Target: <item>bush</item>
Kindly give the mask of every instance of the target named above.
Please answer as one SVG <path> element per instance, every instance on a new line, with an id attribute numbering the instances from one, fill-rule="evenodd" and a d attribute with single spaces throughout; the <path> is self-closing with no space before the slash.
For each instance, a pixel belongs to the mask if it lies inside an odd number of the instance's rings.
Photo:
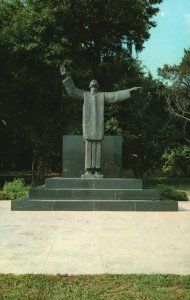
<path id="1" fill-rule="evenodd" d="M 0 191 L 0 200 L 12 200 L 23 196 L 26 194 L 27 194 L 31 187 L 30 185 L 26 185 L 24 181 L 24 179 L 15 179 L 11 182 L 5 182 L 4 186 L 2 191 Z"/>
<path id="2" fill-rule="evenodd" d="M 169 150 L 168 150 L 163 154 L 162 158 L 164 162 L 163 169 L 164 174 L 172 176 L 180 176 L 189 177 L 190 175 L 190 147 L 185 145 L 183 145 L 176 148 Z"/>
<path id="3" fill-rule="evenodd" d="M 171 199 L 177 201 L 188 201 L 188 198 L 185 192 L 183 192 L 178 190 L 177 191 L 175 187 L 171 185 L 172 186 L 164 184 L 159 184 L 158 186 L 157 184 L 157 188 L 161 191 L 160 192 L 161 197 Z"/>

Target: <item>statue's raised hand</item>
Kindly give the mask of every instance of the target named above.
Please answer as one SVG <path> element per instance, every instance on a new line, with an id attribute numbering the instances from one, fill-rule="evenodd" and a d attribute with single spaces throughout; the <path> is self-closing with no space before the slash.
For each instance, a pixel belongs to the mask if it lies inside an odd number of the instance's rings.
<path id="1" fill-rule="evenodd" d="M 64 65 L 61 65 L 60 68 L 60 72 L 62 77 L 66 77 L 70 76 L 70 72 L 66 69 Z"/>
<path id="2" fill-rule="evenodd" d="M 60 69 L 61 76 L 66 76 L 67 72 L 66 73 L 66 69 L 64 65 L 62 65 L 61 64 Z"/>

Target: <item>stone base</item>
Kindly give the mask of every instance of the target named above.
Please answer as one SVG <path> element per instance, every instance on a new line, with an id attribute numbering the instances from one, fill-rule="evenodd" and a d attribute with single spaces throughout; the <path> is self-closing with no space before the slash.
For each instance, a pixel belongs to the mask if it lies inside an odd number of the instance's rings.
<path id="1" fill-rule="evenodd" d="M 81 179 L 77 178 L 72 179 L 70 178 L 51 178 L 45 180 L 45 186 L 40 186 L 31 190 L 28 197 L 24 197 L 11 202 L 11 210 L 29 210 L 33 211 L 37 210 L 70 211 L 178 211 L 178 202 L 172 200 L 160 199 L 159 191 L 154 189 L 142 189 L 142 181 L 138 179 L 103 179 L 85 178 Z"/>
<path id="2" fill-rule="evenodd" d="M 178 202 L 171 200 L 164 200 L 158 201 L 144 200 L 140 201 L 130 200 L 97 200 L 51 200 L 39 199 L 33 200 L 28 197 L 25 197 L 12 201 L 11 206 L 11 210 L 18 211 L 178 211 Z"/>

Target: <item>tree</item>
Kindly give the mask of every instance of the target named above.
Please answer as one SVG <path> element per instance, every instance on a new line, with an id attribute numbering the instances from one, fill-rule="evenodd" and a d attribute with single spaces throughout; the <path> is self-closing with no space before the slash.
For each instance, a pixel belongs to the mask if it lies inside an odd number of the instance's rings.
<path id="1" fill-rule="evenodd" d="M 173 117 L 177 118 L 181 121 L 183 125 L 184 137 L 187 142 L 190 142 L 189 134 L 190 114 L 190 50 L 184 50 L 184 55 L 180 64 L 172 66 L 166 65 L 161 69 L 159 69 L 159 74 L 164 82 L 166 87 L 163 91 L 163 96 L 166 98 L 167 108 L 169 112 Z"/>
<path id="2" fill-rule="evenodd" d="M 8 125 L 6 137 L 10 135 L 15 143 L 9 147 L 13 153 L 17 148 L 18 156 L 21 151 L 25 153 L 26 159 L 31 162 L 35 160 L 40 167 L 51 168 L 50 157 L 53 157 L 54 167 L 61 158 L 61 134 L 66 133 L 81 133 L 81 106 L 67 99 L 66 95 L 62 96 L 62 89 L 59 74 L 58 66 L 62 63 L 66 64 L 80 87 L 86 89 L 88 88 L 88 82 L 95 76 L 106 90 L 129 84 L 133 81 L 140 81 L 143 73 L 138 63 L 131 56 L 133 47 L 138 52 L 143 49 L 143 44 L 149 37 L 149 29 L 156 25 L 151 18 L 160 10 L 157 6 L 162 0 L 122 0 L 117 1 L 111 0 L 32 0 L 16 0 L 0 2 L 0 55 L 4 58 L 0 76 L 2 98 Z M 113 117 L 115 108 L 110 108 L 107 114 L 108 119 Z M 6 140 L 4 129 L 1 133 L 2 140 Z"/>
<path id="3" fill-rule="evenodd" d="M 179 129 L 176 123 L 165 108 L 165 100 L 161 93 L 164 89 L 164 85 L 158 80 L 154 80 L 149 73 L 149 76 L 143 76 L 138 78 L 138 85 L 143 86 L 142 93 L 134 95 L 128 102 L 122 103 L 122 108 L 118 106 L 110 107 L 111 113 L 107 120 L 106 126 L 109 134 L 119 134 L 123 136 L 124 144 L 124 151 L 123 153 L 124 165 L 128 167 L 133 168 L 137 177 L 142 177 L 144 173 L 151 170 L 152 172 L 162 168 L 162 154 L 170 147 L 175 147 L 182 141 L 181 134 L 181 129 Z M 119 88 L 123 88 L 122 84 Z M 131 86 L 133 85 L 129 82 Z"/>
<path id="4" fill-rule="evenodd" d="M 80 70 L 84 68 L 89 76 L 94 75 L 99 75 L 102 64 L 108 65 L 114 61 L 115 55 L 126 59 L 131 51 L 133 44 L 137 52 L 143 50 L 143 43 L 150 37 L 149 29 L 156 24 L 151 19 L 160 9 L 154 5 L 161 3 L 163 0 L 153 0 L 149 1 L 143 0 L 120 0 L 116 2 L 113 0 L 78 0 L 46 1 L 32 0 L 18 1 L 4 1 L 1 5 L 4 10 L 14 9 L 14 14 L 7 23 L 4 21 L 3 35 L 7 37 L 8 44 L 14 51 L 18 55 L 23 55 L 42 62 L 47 65 L 57 66 L 62 62 L 69 64 Z M 104 75 L 106 70 L 104 69 Z"/>

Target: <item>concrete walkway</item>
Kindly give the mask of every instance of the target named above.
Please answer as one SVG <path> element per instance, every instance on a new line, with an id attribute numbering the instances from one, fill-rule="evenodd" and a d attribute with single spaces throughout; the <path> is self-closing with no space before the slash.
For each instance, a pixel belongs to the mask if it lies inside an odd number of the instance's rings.
<path id="1" fill-rule="evenodd" d="M 0 201 L 0 273 L 14 273 L 18 274 L 23 273 L 76 274 L 95 274 L 110 273 L 119 274 L 142 273 L 150 274 L 153 273 L 159 273 L 190 274 L 190 202 L 179 202 L 180 212 L 63 212 L 32 212 L 10 211 L 10 201 Z"/>

